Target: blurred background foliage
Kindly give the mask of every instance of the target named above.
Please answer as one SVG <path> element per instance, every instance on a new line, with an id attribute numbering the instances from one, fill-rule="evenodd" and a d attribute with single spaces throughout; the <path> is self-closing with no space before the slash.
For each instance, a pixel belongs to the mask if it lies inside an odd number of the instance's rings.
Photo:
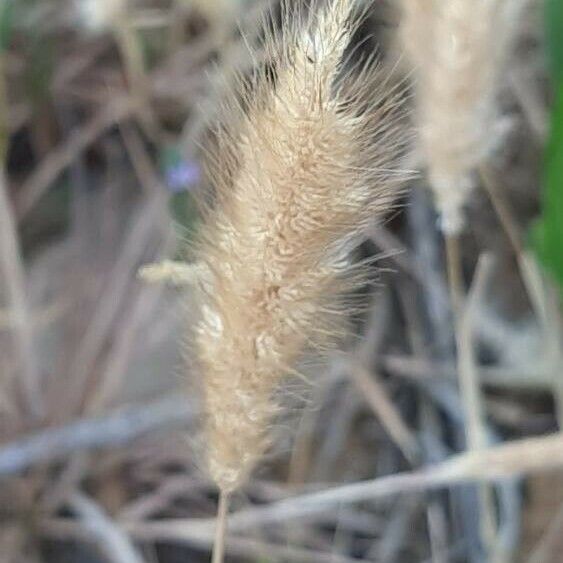
<path id="1" fill-rule="evenodd" d="M 197 227 L 196 191 L 209 189 L 202 165 L 221 97 L 237 71 L 248 73 L 255 64 L 269 64 L 259 47 L 251 59 L 247 45 L 259 45 L 261 14 L 270 5 L 279 16 L 279 2 L 261 0 L 0 0 L 0 122 L 4 161 L 0 231 L 0 555 L 1 563 L 166 563 L 207 561 L 212 538 L 209 518 L 215 513 L 216 493 L 201 468 L 198 439 L 196 381 L 186 336 L 193 322 L 191 290 L 141 283 L 136 274 L 144 264 L 191 255 L 186 241 Z M 374 226 L 357 253 L 362 258 L 380 257 L 377 290 L 365 288 L 371 304 L 343 351 L 324 365 L 310 368 L 323 384 L 290 391 L 315 407 L 279 423 L 287 431 L 245 491 L 233 501 L 233 511 L 253 509 L 307 490 L 397 474 L 446 460 L 465 449 L 465 429 L 453 358 L 453 341 L 441 235 L 433 205 L 421 179 L 416 179 L 385 226 Z M 356 561 L 401 562 L 560 561 L 563 520 L 563 478 L 560 470 L 547 475 L 505 479 L 494 486 L 493 518 L 503 558 L 486 559 L 476 486 L 460 486 L 354 504 L 267 525 L 256 519 L 229 540 L 229 561 L 345 563 Z M 474 367 L 484 396 L 483 428 L 491 443 L 550 434 L 560 428 L 563 412 L 560 312 L 536 268 L 531 282 L 493 207 L 482 177 L 468 210 L 468 231 L 462 238 L 464 279 L 470 288 L 483 254 L 495 257 L 484 284 L 472 293 Z M 563 282 L 563 1 L 529 0 L 502 85 L 502 112 L 507 134 L 489 163 L 489 177 L 509 210 L 519 235 L 529 232 L 535 255 L 560 286 Z M 377 51 L 393 85 L 408 76 L 396 35 L 399 18 L 396 1 L 365 1 L 367 17 L 356 39 L 360 50 Z"/>
<path id="2" fill-rule="evenodd" d="M 550 119 L 550 132 L 545 155 L 542 206 L 541 216 L 536 225 L 533 235 L 534 244 L 540 260 L 553 276 L 559 285 L 563 287 L 563 126 L 563 3 L 558 0 L 545 0 L 545 11 L 547 56 L 551 73 L 551 80 L 553 103 Z"/>

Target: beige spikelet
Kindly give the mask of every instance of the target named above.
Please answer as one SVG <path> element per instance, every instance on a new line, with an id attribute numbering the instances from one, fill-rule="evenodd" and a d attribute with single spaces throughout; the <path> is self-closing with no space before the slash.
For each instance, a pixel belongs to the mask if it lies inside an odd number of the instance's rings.
<path id="1" fill-rule="evenodd" d="M 213 191 L 205 213 L 196 255 L 209 273 L 200 295 L 201 318 L 195 336 L 195 350 L 202 375 L 205 415 L 205 443 L 210 474 L 226 494 L 241 485 L 270 444 L 270 425 L 281 407 L 274 398 L 281 383 L 294 373 L 295 365 L 306 349 L 323 347 L 346 313 L 345 296 L 359 283 L 358 269 L 347 258 L 365 227 L 391 207 L 403 176 L 394 164 L 401 145 L 398 95 L 383 96 L 386 86 L 372 60 L 352 70 L 344 54 L 356 25 L 352 15 L 353 1 L 335 0 L 306 14 L 291 9 L 289 3 L 284 4 L 283 32 L 266 32 L 270 66 L 242 84 L 225 111 L 225 124 L 217 132 L 217 149 L 208 158 Z"/>
<path id="2" fill-rule="evenodd" d="M 418 120 L 424 156 L 437 207 L 441 214 L 443 231 L 452 234 L 459 232 L 463 225 L 462 210 L 471 188 L 471 174 L 489 153 L 499 136 L 498 115 L 496 100 L 499 70 L 514 31 L 518 12 L 523 3 L 521 0 L 402 0 L 403 10 L 402 37 L 405 49 L 415 68 Z"/>

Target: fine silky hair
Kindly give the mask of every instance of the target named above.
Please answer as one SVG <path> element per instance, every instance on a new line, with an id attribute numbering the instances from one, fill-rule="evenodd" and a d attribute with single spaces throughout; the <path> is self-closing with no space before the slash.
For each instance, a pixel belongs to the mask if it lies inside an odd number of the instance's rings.
<path id="1" fill-rule="evenodd" d="M 472 175 L 485 160 L 498 143 L 501 131 L 497 99 L 500 71 L 517 24 L 518 16 L 523 4 L 522 0 L 401 0 L 402 12 L 401 37 L 405 52 L 413 67 L 416 112 L 422 156 L 428 172 L 428 178 L 442 222 L 442 228 L 446 234 L 458 234 L 463 226 L 463 208 L 467 201 L 473 184 Z"/>
<path id="2" fill-rule="evenodd" d="M 265 24 L 266 63 L 257 67 L 251 77 L 241 78 L 228 97 L 207 158 L 209 185 L 196 244 L 197 263 L 207 272 L 198 290 L 200 318 L 193 341 L 201 378 L 204 407 L 204 437 L 208 471 L 221 490 L 228 494 L 242 485 L 271 443 L 271 427 L 283 406 L 278 390 L 286 380 L 297 375 L 297 363 L 307 351 L 321 352 L 335 338 L 348 314 L 348 298 L 364 281 L 363 268 L 349 257 L 366 229 L 390 210 L 397 198 L 404 176 L 397 163 L 404 144 L 400 90 L 392 88 L 373 58 L 359 59 L 350 42 L 359 22 L 353 0 L 333 0 L 323 4 L 315 2 L 306 10 L 283 1 L 281 31 L 272 20 Z"/>

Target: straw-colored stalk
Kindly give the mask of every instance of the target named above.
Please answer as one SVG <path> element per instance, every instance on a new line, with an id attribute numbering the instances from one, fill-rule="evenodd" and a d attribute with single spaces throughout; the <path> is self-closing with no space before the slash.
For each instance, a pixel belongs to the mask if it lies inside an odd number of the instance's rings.
<path id="1" fill-rule="evenodd" d="M 463 226 L 463 208 L 467 201 L 472 185 L 472 174 L 490 153 L 498 141 L 500 131 L 496 98 L 499 81 L 499 72 L 516 25 L 517 14 L 523 3 L 519 0 L 402 0 L 403 16 L 401 33 L 405 49 L 413 65 L 416 88 L 417 115 L 423 156 L 444 232 L 458 234 Z"/>
<path id="2" fill-rule="evenodd" d="M 10 200 L 6 171 L 6 159 L 9 141 L 9 131 L 7 125 L 7 120 L 9 113 L 5 71 L 5 54 L 0 51 L 0 318 L 4 316 L 14 342 L 14 351 L 18 376 L 14 382 L 6 380 L 11 371 L 8 359 L 4 358 L 0 378 L 0 390 L 6 399 L 6 404 L 15 398 L 10 396 L 11 386 L 16 387 L 17 395 L 14 402 L 22 409 L 15 413 L 25 419 L 40 420 L 44 413 L 40 389 L 40 372 L 33 343 L 33 326 L 25 291 L 25 274 L 18 234 L 17 224 Z"/>
<path id="3" fill-rule="evenodd" d="M 348 258 L 367 226 L 391 208 L 403 176 L 394 163 L 401 144 L 398 94 L 392 94 L 372 60 L 351 66 L 345 54 L 357 22 L 352 14 L 353 0 L 334 0 L 304 15 L 284 3 L 282 32 L 272 32 L 273 24 L 266 27 L 266 46 L 271 66 L 257 70 L 251 80 L 242 81 L 225 109 L 223 123 L 216 132 L 216 146 L 208 160 L 213 194 L 205 207 L 196 257 L 208 272 L 200 292 L 201 318 L 193 339 L 202 377 L 205 419 L 205 442 L 209 473 L 226 496 L 243 484 L 270 444 L 270 427 L 282 407 L 274 397 L 286 378 L 296 374 L 296 363 L 307 349 L 321 350 L 333 340 L 349 310 L 349 294 L 363 282 L 362 269 Z"/>
<path id="4" fill-rule="evenodd" d="M 158 121 L 151 106 L 150 93 L 150 85 L 145 66 L 142 44 L 135 28 L 129 0 L 75 0 L 81 24 L 87 29 L 95 33 L 108 31 L 112 32 L 120 52 L 132 97 L 136 102 L 139 119 L 147 135 L 155 140 L 159 135 Z"/>
<path id="5" fill-rule="evenodd" d="M 206 18 L 211 27 L 211 31 L 217 45 L 221 46 L 233 31 L 236 23 L 241 16 L 245 7 L 250 8 L 249 3 L 244 0 L 182 0 L 182 3 L 194 8 Z"/>

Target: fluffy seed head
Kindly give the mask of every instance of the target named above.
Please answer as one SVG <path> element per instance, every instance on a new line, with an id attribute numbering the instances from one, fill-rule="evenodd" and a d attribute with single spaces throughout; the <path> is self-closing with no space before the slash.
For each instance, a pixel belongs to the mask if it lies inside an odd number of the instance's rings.
<path id="1" fill-rule="evenodd" d="M 424 155 L 438 210 L 441 214 L 443 231 L 454 233 L 462 228 L 462 207 L 466 202 L 471 186 L 470 173 L 480 164 L 490 151 L 498 136 L 497 113 L 495 99 L 499 67 L 505 55 L 521 1 L 514 0 L 402 0 L 403 12 L 402 36 L 406 51 L 415 67 L 418 118 Z"/>
<path id="2" fill-rule="evenodd" d="M 398 121 L 399 95 L 390 91 L 371 60 L 352 69 L 345 53 L 356 25 L 352 16 L 353 0 L 335 0 L 306 14 L 297 12 L 284 2 L 282 32 L 275 32 L 267 25 L 266 42 L 269 64 L 240 86 L 226 108 L 224 123 L 216 132 L 217 148 L 208 158 L 213 192 L 204 215 L 198 247 L 198 258 L 210 271 L 209 282 L 200 295 L 201 318 L 194 341 L 203 383 L 207 456 L 210 474 L 222 490 L 231 491 L 242 484 L 269 444 L 269 427 L 281 407 L 273 397 L 284 379 L 294 373 L 296 363 L 306 349 L 323 349 L 347 312 L 344 298 L 360 281 L 348 256 L 365 227 L 391 207 L 404 176 L 396 170 L 395 159 L 403 143 Z"/>
<path id="3" fill-rule="evenodd" d="M 80 21 L 85 28 L 95 32 L 105 31 L 113 25 L 124 13 L 126 9 L 127 0 L 75 0 L 75 3 Z"/>

